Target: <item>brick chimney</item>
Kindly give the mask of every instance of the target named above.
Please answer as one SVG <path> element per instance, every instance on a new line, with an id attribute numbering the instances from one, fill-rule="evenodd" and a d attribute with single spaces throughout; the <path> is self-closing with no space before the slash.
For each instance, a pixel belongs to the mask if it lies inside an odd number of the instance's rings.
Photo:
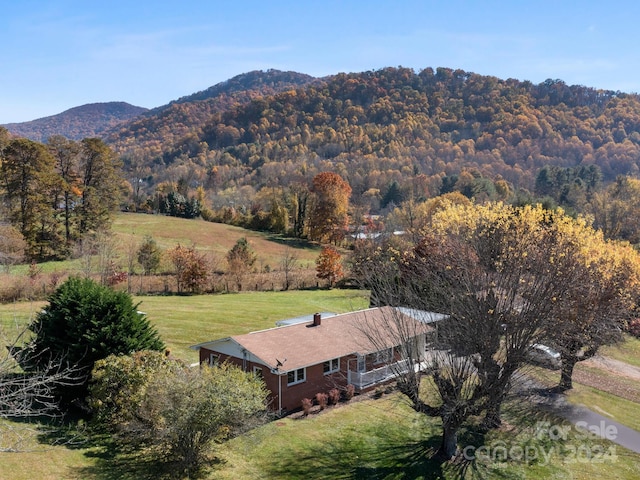
<path id="1" fill-rule="evenodd" d="M 313 317 L 313 326 L 320 326 L 321 324 L 321 314 L 319 313 L 315 313 Z"/>

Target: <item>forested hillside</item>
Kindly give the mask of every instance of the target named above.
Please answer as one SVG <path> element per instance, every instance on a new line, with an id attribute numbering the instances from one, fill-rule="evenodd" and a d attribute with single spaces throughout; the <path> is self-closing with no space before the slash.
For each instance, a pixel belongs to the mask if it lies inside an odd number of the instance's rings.
<path id="1" fill-rule="evenodd" d="M 558 79 L 537 84 L 513 79 L 504 80 L 446 68 L 415 70 L 403 68 L 387 68 L 375 71 L 339 75 L 318 79 L 289 71 L 250 72 L 154 110 L 116 128 L 103 143 L 85 139 L 78 143 L 54 135 L 44 146 L 0 132 L 0 151 L 8 216 L 26 240 L 30 257 L 51 258 L 68 255 L 74 243 L 90 230 L 86 222 L 102 218 L 88 212 L 104 207 L 96 198 L 108 199 L 106 208 L 161 213 L 188 218 L 198 217 L 307 239 L 338 243 L 350 229 L 359 229 L 369 214 L 387 214 L 386 225 L 404 229 L 411 227 L 393 209 L 404 209 L 410 225 L 416 221 L 412 205 L 444 193 L 457 192 L 475 201 L 500 200 L 516 204 L 543 202 L 549 208 L 560 204 L 573 214 L 588 213 L 607 236 L 640 242 L 640 228 L 634 221 L 640 214 L 640 181 L 636 179 L 640 164 L 640 99 L 639 95 L 567 85 Z M 96 157 L 109 166 L 106 187 L 91 167 Z M 94 196 L 100 187 L 105 195 Z M 104 224 L 110 223 L 105 209 Z"/>
<path id="2" fill-rule="evenodd" d="M 476 178 L 503 179 L 516 188 L 534 189 L 537 172 L 546 165 L 566 167 L 598 165 L 606 182 L 619 175 L 636 174 L 640 155 L 640 100 L 637 95 L 568 85 L 559 80 L 548 80 L 538 85 L 513 79 L 505 80 L 447 68 L 415 70 L 403 68 L 387 68 L 375 71 L 336 75 L 315 83 L 268 96 L 252 98 L 249 103 L 234 102 L 224 95 L 211 101 L 222 108 L 209 110 L 200 125 L 195 122 L 198 103 L 176 103 L 160 114 L 120 130 L 120 138 L 108 140 L 124 158 L 135 156 L 137 165 L 153 166 L 145 176 L 151 186 L 163 181 L 185 180 L 190 186 L 204 185 L 215 190 L 250 185 L 257 190 L 266 185 L 288 185 L 298 180 L 306 181 L 319 171 L 332 170 L 343 176 L 353 189 L 352 200 L 383 196 L 394 182 L 415 198 L 439 194 L 463 172 Z M 138 139 L 153 136 L 159 141 L 140 150 Z M 190 122 L 175 122 L 178 111 Z"/>
<path id="3" fill-rule="evenodd" d="M 175 151 L 177 142 L 198 141 L 198 134 L 204 125 L 212 121 L 213 115 L 258 98 L 305 85 L 315 81 L 314 77 L 294 72 L 284 72 L 276 70 L 250 72 L 236 76 L 224 82 L 215 85 L 203 91 L 181 98 L 166 105 L 151 110 L 144 116 L 131 122 L 111 129 L 106 135 L 106 141 L 120 153 L 132 158 L 145 161 L 155 160 L 168 151 Z"/>
<path id="4" fill-rule="evenodd" d="M 105 103 L 94 103 L 72 108 L 59 114 L 21 123 L 12 123 L 3 126 L 15 135 L 43 143 L 53 136 L 60 135 L 73 140 L 80 140 L 84 138 L 101 136 L 107 130 L 118 124 L 136 117 L 145 112 L 146 108 L 134 106 L 124 102 L 109 102 Z"/>

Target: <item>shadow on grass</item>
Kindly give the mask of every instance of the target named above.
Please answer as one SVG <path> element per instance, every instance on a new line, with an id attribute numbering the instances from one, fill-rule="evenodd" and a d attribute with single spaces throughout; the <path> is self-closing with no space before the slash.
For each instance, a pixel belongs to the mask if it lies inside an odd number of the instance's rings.
<path id="1" fill-rule="evenodd" d="M 40 424 L 39 429 L 38 439 L 41 444 L 63 446 L 69 449 L 83 449 L 85 457 L 91 459 L 90 465 L 85 465 L 73 469 L 75 474 L 73 478 L 89 478 L 107 480 L 134 480 L 169 479 L 174 478 L 168 472 L 167 466 L 158 461 L 151 456 L 145 455 L 134 449 L 128 449 L 118 446 L 111 436 L 107 434 L 97 434 L 82 422 L 78 422 L 77 418 L 68 418 L 63 422 Z"/>
<path id="2" fill-rule="evenodd" d="M 282 451 L 262 467 L 268 479 L 348 479 L 359 480 L 416 479 L 430 480 L 443 479 L 484 479 L 495 478 L 488 475 L 486 469 L 478 468 L 475 462 L 461 458 L 447 462 L 436 454 L 442 440 L 438 434 L 424 440 L 404 442 L 400 439 L 384 441 L 380 438 L 369 443 L 366 439 L 347 439 L 337 443 L 329 439 L 325 443 L 312 445 L 309 451 L 301 454 L 300 450 Z M 483 434 L 476 432 L 465 432 L 461 438 L 461 442 L 482 442 Z"/>
<path id="3" fill-rule="evenodd" d="M 410 443 L 380 445 L 379 443 L 367 445 L 363 442 L 358 441 L 336 444 L 330 440 L 322 444 L 315 444 L 312 450 L 301 454 L 299 451 L 282 451 L 262 468 L 268 478 L 281 479 L 357 479 L 414 478 L 437 479 L 442 477 L 442 461 L 433 456 L 439 444 L 439 439 L 434 437 L 425 441 Z"/>

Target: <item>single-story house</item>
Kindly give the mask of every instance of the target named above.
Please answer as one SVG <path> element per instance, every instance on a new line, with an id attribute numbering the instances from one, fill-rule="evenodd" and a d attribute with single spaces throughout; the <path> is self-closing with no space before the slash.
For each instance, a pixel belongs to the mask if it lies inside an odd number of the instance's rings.
<path id="1" fill-rule="evenodd" d="M 310 321 L 303 322 L 299 321 L 265 330 L 205 342 L 191 347 L 199 352 L 200 363 L 230 362 L 263 378 L 270 393 L 271 408 L 279 412 L 291 411 L 300 408 L 302 398 L 314 398 L 318 392 L 326 393 L 333 388 L 344 388 L 351 383 L 359 393 L 391 380 L 400 370 L 417 367 L 401 359 L 399 338 L 405 339 L 407 331 L 412 331 L 410 343 L 417 353 L 416 359 L 423 359 L 429 334 L 435 330 L 428 324 L 440 318 L 416 315 L 414 311 L 390 307 L 380 307 L 331 316 L 326 318 L 317 312 Z M 375 341 L 370 333 L 376 325 L 380 327 L 376 329 Z M 397 334 L 401 327 L 403 334 Z"/>

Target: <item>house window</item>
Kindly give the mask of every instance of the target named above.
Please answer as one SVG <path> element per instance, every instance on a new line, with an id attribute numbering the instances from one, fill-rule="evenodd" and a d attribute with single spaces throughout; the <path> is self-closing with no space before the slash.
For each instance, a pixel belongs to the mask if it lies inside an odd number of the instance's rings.
<path id="1" fill-rule="evenodd" d="M 253 374 L 258 378 L 262 379 L 263 377 L 263 372 L 261 367 L 254 366 L 253 369 Z"/>
<path id="2" fill-rule="evenodd" d="M 340 367 L 339 357 L 335 359 L 332 359 L 324 362 L 323 365 L 323 370 L 325 375 L 339 371 Z"/>
<path id="3" fill-rule="evenodd" d="M 382 363 L 389 363 L 392 357 L 392 350 L 393 349 L 389 348 L 387 349 L 381 350 L 375 353 L 374 362 L 375 363 L 377 364 Z"/>
<path id="4" fill-rule="evenodd" d="M 209 365 L 214 366 L 219 364 L 219 355 L 215 354 L 210 354 L 209 359 Z"/>
<path id="5" fill-rule="evenodd" d="M 290 385 L 288 386 L 300 383 L 305 381 L 306 377 L 306 370 L 305 368 L 301 368 L 293 371 L 288 372 L 287 377 L 288 383 L 286 384 Z"/>

